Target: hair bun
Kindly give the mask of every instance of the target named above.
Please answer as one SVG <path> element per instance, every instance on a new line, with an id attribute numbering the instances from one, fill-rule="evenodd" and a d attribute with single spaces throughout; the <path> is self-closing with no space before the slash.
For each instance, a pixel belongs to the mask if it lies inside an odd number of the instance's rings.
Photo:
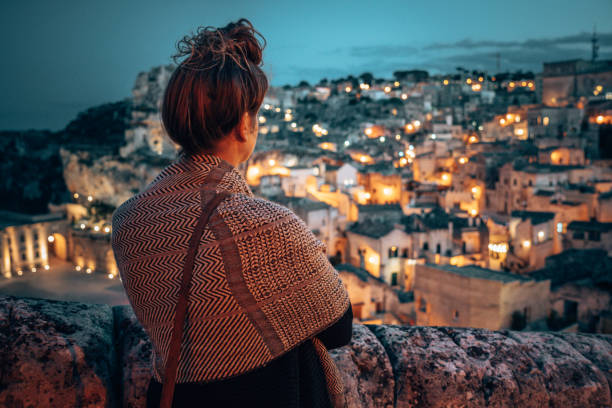
<path id="1" fill-rule="evenodd" d="M 228 58 L 243 70 L 249 70 L 249 63 L 259 66 L 262 62 L 262 53 L 266 43 L 260 33 L 254 29 L 252 24 L 247 19 L 241 19 L 236 22 L 220 28 L 210 26 L 198 27 L 196 34 L 191 36 L 184 36 L 177 44 L 178 52 L 171 58 L 181 67 L 201 70 L 210 69 L 216 67 L 223 68 Z M 177 63 L 177 59 L 187 57 L 182 63 Z M 255 34 L 262 38 L 263 44 L 258 41 Z"/>

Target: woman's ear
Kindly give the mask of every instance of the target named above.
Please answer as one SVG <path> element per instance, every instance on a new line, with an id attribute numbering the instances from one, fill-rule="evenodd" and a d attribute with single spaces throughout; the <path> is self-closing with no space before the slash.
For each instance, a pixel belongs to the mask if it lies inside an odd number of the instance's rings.
<path id="1" fill-rule="evenodd" d="M 236 136 L 239 141 L 244 143 L 248 141 L 248 135 L 250 131 L 251 124 L 250 122 L 250 118 L 248 112 L 245 112 L 242 117 L 237 127 L 237 129 Z"/>

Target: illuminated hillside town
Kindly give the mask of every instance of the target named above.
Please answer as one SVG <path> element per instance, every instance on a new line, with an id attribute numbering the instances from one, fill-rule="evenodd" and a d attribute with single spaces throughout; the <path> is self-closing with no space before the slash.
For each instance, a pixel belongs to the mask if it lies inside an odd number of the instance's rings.
<path id="1" fill-rule="evenodd" d="M 259 136 L 254 154 L 240 169 L 255 194 L 291 208 L 327 247 L 327 254 L 349 292 L 355 319 L 364 323 L 612 333 L 612 60 L 599 60 L 595 41 L 591 58 L 543 63 L 541 72 L 481 72 L 459 67 L 452 73 L 431 75 L 424 70 L 396 70 L 391 78 L 378 78 L 368 72 L 342 78 L 325 78 L 314 84 L 303 81 L 294 86 L 270 87 L 259 114 Z M 131 97 L 82 112 L 60 132 L 29 131 L 1 133 L 0 142 L 8 160 L 2 165 L 5 179 L 0 217 L 1 291 L 14 281 L 27 279 L 54 280 L 54 271 L 60 269 L 79 280 L 94 275 L 121 286 L 110 244 L 112 213 L 116 207 L 142 189 L 176 157 L 177 148 L 162 131 L 159 112 L 160 98 L 174 66 L 159 66 L 137 76 Z M 23 166 L 27 157 L 38 157 L 33 167 Z"/>

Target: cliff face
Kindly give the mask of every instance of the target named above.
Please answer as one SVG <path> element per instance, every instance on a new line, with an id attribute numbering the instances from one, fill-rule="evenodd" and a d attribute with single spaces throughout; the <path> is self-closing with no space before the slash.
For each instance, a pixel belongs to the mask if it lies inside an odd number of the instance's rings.
<path id="1" fill-rule="evenodd" d="M 161 158 L 152 157 L 142 154 L 132 153 L 129 161 L 118 156 L 108 155 L 96 157 L 95 153 L 85 150 L 71 151 L 60 147 L 60 154 L 63 164 L 64 179 L 69 190 L 78 193 L 83 196 L 92 195 L 96 200 L 116 207 L 136 193 L 142 190 L 169 162 Z"/>
<path id="2" fill-rule="evenodd" d="M 132 97 L 120 102 L 92 108 L 82 113 L 65 128 L 64 135 L 66 142 L 60 152 L 62 158 L 64 179 L 69 190 L 84 195 L 91 195 L 101 202 L 117 206 L 147 185 L 176 155 L 177 150 L 175 146 L 165 134 L 161 126 L 159 111 L 163 91 L 174 68 L 172 65 L 156 67 L 147 72 L 141 72 L 136 79 L 132 92 Z"/>
<path id="3" fill-rule="evenodd" d="M 410 327 L 355 324 L 351 344 L 330 352 L 343 374 L 347 401 L 350 407 L 453 407 L 518 406 L 593 407 L 612 406 L 612 336 L 565 333 L 501 331 L 497 332 L 470 328 Z M 13 407 L 35 406 L 144 407 L 146 387 L 150 378 L 151 343 L 129 307 L 10 297 L 0 297 L 0 406 Z"/>

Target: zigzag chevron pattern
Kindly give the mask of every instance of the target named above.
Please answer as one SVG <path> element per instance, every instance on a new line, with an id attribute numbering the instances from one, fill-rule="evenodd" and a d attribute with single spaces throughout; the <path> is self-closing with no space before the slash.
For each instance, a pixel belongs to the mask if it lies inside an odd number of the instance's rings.
<path id="1" fill-rule="evenodd" d="M 348 296 L 337 273 L 327 260 L 322 243 L 312 234 L 303 221 L 287 208 L 254 196 L 240 172 L 230 164 L 217 156 L 206 154 L 183 156 L 166 168 L 140 193 L 123 203 L 113 214 L 112 246 L 126 293 L 137 317 L 153 343 L 152 368 L 154 378 L 161 383 L 171 339 L 176 306 L 189 242 L 204 206 L 217 192 L 232 192 L 215 210 L 199 241 L 195 258 L 183 338 L 176 382 L 205 382 L 231 378 L 261 367 L 336 322 L 349 307 Z"/>

